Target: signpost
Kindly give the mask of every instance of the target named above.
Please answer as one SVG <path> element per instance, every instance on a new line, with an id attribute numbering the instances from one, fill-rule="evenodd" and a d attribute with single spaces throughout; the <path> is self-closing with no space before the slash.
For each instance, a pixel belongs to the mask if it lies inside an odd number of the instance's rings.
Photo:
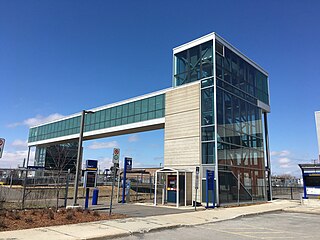
<path id="1" fill-rule="evenodd" d="M 0 138 L 0 157 L 1 159 L 2 155 L 5 143 L 5 139 L 4 138 Z"/>
<path id="2" fill-rule="evenodd" d="M 126 203 L 125 202 L 126 184 L 126 174 L 127 170 L 132 170 L 132 158 L 126 157 L 125 158 L 124 162 L 123 183 L 123 187 L 122 200 L 122 204 Z M 129 190 L 130 192 L 130 189 Z"/>
<path id="3" fill-rule="evenodd" d="M 198 167 L 196 167 L 196 171 L 195 186 L 195 199 L 194 204 L 195 210 L 196 212 L 197 200 L 197 194 L 199 183 L 199 172 L 200 168 Z"/>
<path id="4" fill-rule="evenodd" d="M 109 215 L 113 214 L 112 213 L 112 203 L 114 190 L 114 186 L 115 180 L 117 169 L 119 167 L 119 163 L 120 149 L 118 148 L 114 148 L 113 151 L 113 161 L 112 159 L 113 163 L 112 182 L 112 189 L 110 202 Z"/>

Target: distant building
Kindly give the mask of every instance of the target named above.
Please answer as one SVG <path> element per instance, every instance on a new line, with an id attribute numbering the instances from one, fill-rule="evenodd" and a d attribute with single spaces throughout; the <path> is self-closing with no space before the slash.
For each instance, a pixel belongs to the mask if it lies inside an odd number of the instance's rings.
<path id="1" fill-rule="evenodd" d="M 277 187 L 295 187 L 302 186 L 303 184 L 303 179 L 298 178 L 291 176 L 293 177 L 279 176 L 272 176 L 272 186 Z"/>
<path id="2" fill-rule="evenodd" d="M 77 142 L 70 142 L 68 143 L 63 143 L 46 146 L 37 147 L 35 157 L 35 166 L 41 166 L 48 170 L 57 170 L 68 171 L 69 168 L 72 173 L 75 173 L 76 168 L 76 164 L 78 144 Z"/>

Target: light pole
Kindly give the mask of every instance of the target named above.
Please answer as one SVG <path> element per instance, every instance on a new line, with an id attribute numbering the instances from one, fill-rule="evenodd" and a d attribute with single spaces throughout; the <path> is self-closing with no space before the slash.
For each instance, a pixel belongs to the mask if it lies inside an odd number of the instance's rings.
<path id="1" fill-rule="evenodd" d="M 76 172 L 74 188 L 73 206 L 77 206 L 77 200 L 79 181 L 79 177 L 81 169 L 82 161 L 82 150 L 83 134 L 84 130 L 85 114 L 88 113 L 93 113 L 95 112 L 83 110 L 82 112 L 80 126 L 79 141 L 78 146 L 77 159 Z"/>

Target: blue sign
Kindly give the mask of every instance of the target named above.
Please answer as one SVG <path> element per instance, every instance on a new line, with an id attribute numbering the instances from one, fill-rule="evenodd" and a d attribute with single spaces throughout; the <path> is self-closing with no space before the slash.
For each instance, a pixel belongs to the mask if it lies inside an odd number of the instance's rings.
<path id="1" fill-rule="evenodd" d="M 98 168 L 98 160 L 86 160 L 86 169 L 95 170 L 99 169 Z"/>
<path id="2" fill-rule="evenodd" d="M 214 190 L 214 171 L 207 170 L 207 176 L 208 186 L 208 190 Z"/>
<path id="3" fill-rule="evenodd" d="M 126 170 L 132 170 L 132 158 L 125 157 Z"/>
<path id="4" fill-rule="evenodd" d="M 210 170 L 206 170 L 206 208 L 214 208 L 215 206 L 215 182 L 214 171 Z M 211 198 L 212 205 L 210 207 L 209 204 L 209 200 Z M 210 192 L 211 190 L 211 195 L 209 199 L 209 190 Z"/>

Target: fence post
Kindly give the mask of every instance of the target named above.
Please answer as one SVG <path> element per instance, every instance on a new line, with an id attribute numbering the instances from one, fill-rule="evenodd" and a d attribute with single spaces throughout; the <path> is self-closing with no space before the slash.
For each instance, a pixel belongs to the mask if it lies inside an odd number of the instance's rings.
<path id="1" fill-rule="evenodd" d="M 149 177 L 150 187 L 150 201 L 152 198 L 152 178 L 151 173 Z"/>
<path id="2" fill-rule="evenodd" d="M 136 201 L 138 201 L 138 176 L 137 174 L 136 181 Z"/>
<path id="3" fill-rule="evenodd" d="M 66 183 L 65 196 L 64 207 L 68 206 L 67 205 L 68 194 L 69 182 L 70 169 L 68 169 L 68 171 L 66 179 Z"/>
<path id="4" fill-rule="evenodd" d="M 293 200 L 293 187 L 291 185 L 290 189 L 291 193 L 291 200 Z"/>
<path id="5" fill-rule="evenodd" d="M 29 162 L 30 154 L 31 147 L 29 145 L 28 149 L 28 153 L 27 158 L 25 177 L 23 185 L 22 198 L 21 210 L 22 209 L 24 209 L 25 205 L 25 199 L 26 189 L 28 174 L 28 166 Z"/>

